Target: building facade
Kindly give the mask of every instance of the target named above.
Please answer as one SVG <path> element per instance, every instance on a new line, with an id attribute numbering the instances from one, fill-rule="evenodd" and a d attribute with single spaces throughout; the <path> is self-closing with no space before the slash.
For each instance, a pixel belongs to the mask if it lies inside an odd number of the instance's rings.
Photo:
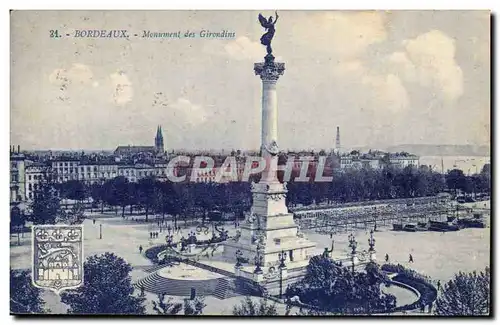
<path id="1" fill-rule="evenodd" d="M 16 152 L 15 147 L 10 147 L 10 203 L 13 204 L 27 200 L 26 199 L 26 194 L 25 189 L 26 183 L 25 178 L 26 174 L 25 170 L 26 164 L 26 160 L 25 155 L 20 152 L 20 147 L 18 146 Z"/>

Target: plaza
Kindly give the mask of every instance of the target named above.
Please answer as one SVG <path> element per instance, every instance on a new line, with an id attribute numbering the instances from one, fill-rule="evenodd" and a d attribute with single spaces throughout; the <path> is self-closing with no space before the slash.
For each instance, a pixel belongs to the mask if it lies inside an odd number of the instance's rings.
<path id="1" fill-rule="evenodd" d="M 459 271 L 467 272 L 484 270 L 485 267 L 490 265 L 491 228 L 471 228 L 453 232 L 396 232 L 382 227 L 373 234 L 376 240 L 377 262 L 382 265 L 385 254 L 389 255 L 390 263 L 399 263 L 429 277 L 434 281 L 439 280 L 443 283 L 449 280 Z M 107 252 L 112 252 L 132 265 L 133 269 L 131 274 L 133 284 L 151 274 L 145 271 L 155 265 L 139 251 L 139 245 L 145 249 L 165 243 L 165 230 L 155 239 L 149 239 L 149 234 L 152 230 L 152 225 L 124 219 L 113 214 L 95 214 L 89 214 L 84 223 L 84 257 Z M 31 233 L 24 233 L 21 238 L 21 245 L 17 247 L 17 236 L 11 237 L 11 269 L 31 269 Z M 193 279 L 211 279 L 221 277 L 217 274 L 189 266 L 182 267 L 175 266 L 160 269 L 161 274 L 171 278 L 188 280 Z M 239 304 L 243 297 L 237 296 L 221 300 L 208 294 L 205 298 L 206 305 L 204 314 L 231 314 L 233 305 Z M 331 255 L 333 259 L 345 259 L 349 257 L 348 237 L 351 231 L 334 234 L 334 249 Z M 331 247 L 330 235 L 307 231 L 304 236 L 317 244 L 313 255 L 320 255 L 325 247 Z M 64 312 L 68 307 L 61 303 L 58 296 L 48 290 L 44 290 L 43 298 L 52 313 Z M 368 250 L 369 232 L 361 229 L 357 230 L 351 229 L 358 243 L 358 251 Z M 390 288 L 385 290 L 396 295 L 399 305 L 411 302 L 415 297 L 407 291 Z M 196 230 L 196 226 L 183 227 L 179 222 L 182 228 L 180 233 L 174 235 L 174 241 L 178 241 L 183 235 Z M 147 308 L 151 308 L 151 301 L 157 299 L 157 294 L 146 292 Z M 226 224 L 230 237 L 235 235 L 236 230 L 233 224 Z M 413 254 L 414 262 L 409 264 L 408 255 Z M 284 304 L 278 304 L 278 310 L 285 311 Z M 210 233 L 206 235 L 202 233 L 200 239 L 210 237 Z M 177 300 L 188 297 L 172 296 Z M 101 224 L 102 226 L 102 239 L 99 239 Z"/>

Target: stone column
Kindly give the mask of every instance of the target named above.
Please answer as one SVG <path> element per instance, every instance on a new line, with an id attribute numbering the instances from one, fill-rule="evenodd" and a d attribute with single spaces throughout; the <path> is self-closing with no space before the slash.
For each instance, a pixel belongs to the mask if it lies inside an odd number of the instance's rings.
<path id="1" fill-rule="evenodd" d="M 261 145 L 261 156 L 266 160 L 266 168 L 262 175 L 261 182 L 268 183 L 272 183 L 277 181 L 276 173 L 277 169 L 277 154 L 279 150 L 278 143 L 278 120 L 277 97 L 276 86 L 279 76 L 283 75 L 285 68 L 284 63 L 278 63 L 274 62 L 274 56 L 268 54 L 265 58 L 265 62 L 257 63 L 254 64 L 255 75 L 259 75 L 262 81 L 262 122 Z"/>

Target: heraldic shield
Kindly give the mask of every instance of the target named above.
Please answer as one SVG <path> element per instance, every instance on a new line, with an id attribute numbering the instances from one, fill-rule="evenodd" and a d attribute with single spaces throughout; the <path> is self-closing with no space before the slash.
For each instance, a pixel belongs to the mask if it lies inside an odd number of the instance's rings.
<path id="1" fill-rule="evenodd" d="M 32 228 L 33 240 L 33 269 L 32 276 L 33 284 L 37 287 L 52 290 L 59 294 L 62 290 L 73 289 L 79 286 L 83 283 L 83 225 L 39 225 Z"/>

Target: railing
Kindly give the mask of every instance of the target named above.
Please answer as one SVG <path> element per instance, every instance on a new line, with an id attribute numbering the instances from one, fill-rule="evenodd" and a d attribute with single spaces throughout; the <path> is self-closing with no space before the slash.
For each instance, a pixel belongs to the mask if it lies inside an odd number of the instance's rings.
<path id="1" fill-rule="evenodd" d="M 442 197 L 434 196 L 428 197 L 401 198 L 395 199 L 374 200 L 360 201 L 356 201 L 344 203 L 339 203 L 320 205 L 311 205 L 300 207 L 289 207 L 290 211 L 295 213 L 304 212 L 319 210 L 333 209 L 350 207 L 357 206 L 364 206 L 386 204 L 403 204 L 414 203 L 418 204 L 422 203 L 439 202 L 449 202 L 450 200 L 446 198 Z"/>

